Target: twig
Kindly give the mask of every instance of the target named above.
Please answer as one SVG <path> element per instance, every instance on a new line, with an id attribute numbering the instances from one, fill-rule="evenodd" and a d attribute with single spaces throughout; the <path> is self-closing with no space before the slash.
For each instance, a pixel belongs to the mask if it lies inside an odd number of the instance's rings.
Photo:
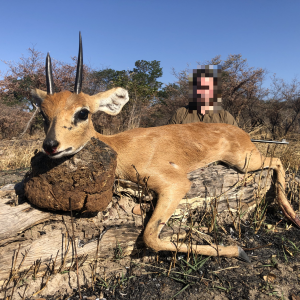
<path id="1" fill-rule="evenodd" d="M 211 273 L 218 273 L 225 270 L 233 269 L 240 268 L 240 266 L 231 266 L 233 267 L 229 267 L 215 271 L 211 271 Z"/>
<path id="2" fill-rule="evenodd" d="M 32 295 L 33 298 L 35 296 L 44 290 L 51 276 L 50 274 L 47 279 L 45 284 L 42 289 L 41 289 Z"/>
<path id="3" fill-rule="evenodd" d="M 33 275 L 34 273 L 34 278 L 37 278 L 37 274 L 39 270 L 41 263 L 41 259 L 37 259 L 34 264 L 34 271 Z"/>
<path id="4" fill-rule="evenodd" d="M 38 108 L 33 102 L 33 104 L 36 109 L 35 111 L 28 122 L 26 126 L 24 131 L 19 135 L 19 139 L 20 138 L 25 134 L 29 127 L 36 114 L 39 110 L 39 106 Z"/>
<path id="5" fill-rule="evenodd" d="M 24 273 L 22 277 L 19 277 L 16 283 L 14 284 L 11 295 L 11 297 L 10 295 L 11 299 L 13 299 L 13 295 L 15 287 L 17 287 L 20 281 L 24 279 L 32 268 L 33 266 L 32 264 L 29 269 Z"/>
<path id="6" fill-rule="evenodd" d="M 26 299 L 25 298 L 25 294 L 27 289 L 29 285 L 27 284 L 24 290 L 23 297 L 22 295 L 22 300 Z"/>
<path id="7" fill-rule="evenodd" d="M 59 253 L 59 250 L 58 250 L 54 261 L 53 262 L 52 269 L 52 273 L 55 274 L 56 273 L 55 270 L 56 261 Z"/>
<path id="8" fill-rule="evenodd" d="M 244 248 L 245 251 L 249 251 L 256 250 L 262 248 L 268 247 L 272 246 L 272 243 L 267 244 L 265 245 L 252 248 Z"/>
<path id="9" fill-rule="evenodd" d="M 62 252 L 63 259 L 60 267 L 58 271 L 58 272 L 62 272 L 65 266 L 66 261 L 69 250 L 69 244 L 70 246 L 69 238 L 67 238 L 68 233 L 66 232 L 65 242 L 67 239 L 68 241 L 68 243 L 66 247 L 65 246 L 65 251 L 64 253 Z M 63 249 L 63 244 L 62 247 Z"/>
<path id="10" fill-rule="evenodd" d="M 16 274 L 16 272 L 15 268 L 19 252 L 21 244 L 20 243 L 17 251 L 18 252 L 15 252 L 13 257 L 12 266 L 11 270 L 10 277 L 6 285 L 6 289 L 7 288 L 9 283 L 13 280 Z"/>
<path id="11" fill-rule="evenodd" d="M 168 270 L 164 268 L 155 266 L 149 264 L 143 263 L 138 263 L 135 265 L 142 265 L 149 266 L 155 268 L 160 269 L 166 272 L 168 272 Z M 180 272 L 172 271 L 171 272 L 171 273 L 184 275 L 185 276 L 193 278 L 198 278 L 199 280 L 199 276 L 195 276 Z M 209 281 L 213 281 L 213 280 L 205 278 L 204 279 L 202 275 L 201 280 L 203 279 Z"/>
<path id="12" fill-rule="evenodd" d="M 97 241 L 97 247 L 95 257 L 95 261 L 94 265 L 92 269 L 92 282 L 93 286 L 92 287 L 94 292 L 95 273 L 97 269 L 98 255 L 100 242 L 100 238 L 101 234 L 99 234 Z"/>
<path id="13" fill-rule="evenodd" d="M 211 203 L 212 217 L 212 223 L 211 227 L 214 232 L 214 237 L 216 245 L 216 249 L 218 261 L 218 262 L 220 266 L 220 260 L 218 244 L 218 235 L 216 223 L 217 221 L 217 213 L 218 215 L 217 206 L 217 198 L 215 194 L 214 202 L 215 202 L 213 206 Z"/>
<path id="14" fill-rule="evenodd" d="M 72 240 L 74 248 L 75 254 L 76 267 L 77 275 L 77 287 L 78 285 L 79 298 L 82 299 L 81 293 L 79 280 L 78 267 L 78 262 L 77 249 L 75 241 L 74 232 L 74 223 L 73 219 L 72 212 L 71 197 L 69 200 L 70 213 L 71 217 L 72 231 Z"/>
<path id="15" fill-rule="evenodd" d="M 226 200 L 229 213 L 231 217 L 233 225 L 235 229 L 236 230 L 237 230 L 234 216 L 233 215 L 232 210 L 231 210 L 228 198 L 228 196 L 226 196 Z"/>
<path id="16" fill-rule="evenodd" d="M 17 260 L 19 253 L 21 245 L 20 243 L 17 252 L 15 253 L 17 254 L 13 256 L 12 268 L 11 270 L 10 277 L 6 285 L 5 289 L 7 290 L 7 288 L 10 282 L 13 281 L 16 276 L 19 272 L 22 265 L 30 249 L 26 250 L 24 255 L 17 269 L 15 269 Z M 14 284 L 10 297 L 12 299 L 16 285 L 17 285 L 20 280 L 20 277 L 17 283 L 17 284 Z M 30 269 L 26 272 L 28 273 L 31 268 L 30 266 Z M 6 296 L 6 292 L 5 290 L 5 294 Z"/>

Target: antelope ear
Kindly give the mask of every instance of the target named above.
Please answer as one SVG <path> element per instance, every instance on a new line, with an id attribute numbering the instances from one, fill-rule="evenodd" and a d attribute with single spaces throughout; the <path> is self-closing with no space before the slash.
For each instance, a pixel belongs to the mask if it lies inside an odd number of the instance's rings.
<path id="1" fill-rule="evenodd" d="M 124 89 L 119 87 L 118 88 L 114 88 L 105 92 L 101 92 L 93 96 L 90 96 L 93 98 L 92 105 L 92 113 L 94 113 L 98 111 L 102 111 L 108 114 L 112 115 L 116 115 L 121 111 L 123 107 L 129 100 L 128 92 Z"/>
<path id="2" fill-rule="evenodd" d="M 40 107 L 42 103 L 46 97 L 47 96 L 47 92 L 41 91 L 43 90 L 36 89 L 32 89 L 31 92 L 31 94 L 33 98 L 39 107 Z"/>

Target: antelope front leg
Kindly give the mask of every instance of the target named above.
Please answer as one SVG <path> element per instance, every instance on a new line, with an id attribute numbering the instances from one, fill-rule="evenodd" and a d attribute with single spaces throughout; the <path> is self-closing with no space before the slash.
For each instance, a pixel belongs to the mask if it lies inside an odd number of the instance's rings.
<path id="1" fill-rule="evenodd" d="M 251 261 L 241 247 L 235 246 L 228 246 L 228 247 L 213 245 L 193 245 L 188 248 L 186 244 L 177 245 L 174 243 L 160 240 L 159 235 L 163 227 L 172 215 L 174 212 L 180 201 L 185 195 L 189 189 L 190 183 L 188 179 L 178 178 L 175 185 L 164 185 L 163 189 L 159 193 L 159 198 L 157 204 L 144 232 L 144 241 L 146 245 L 156 251 L 171 251 L 186 252 L 191 251 L 198 254 L 210 256 L 217 256 L 236 257 L 248 262 Z"/>

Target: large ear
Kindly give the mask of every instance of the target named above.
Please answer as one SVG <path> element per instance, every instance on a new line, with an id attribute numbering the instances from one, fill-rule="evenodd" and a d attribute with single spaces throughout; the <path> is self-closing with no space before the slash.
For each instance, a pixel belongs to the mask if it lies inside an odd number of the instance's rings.
<path id="1" fill-rule="evenodd" d="M 41 91 L 43 90 L 36 89 L 32 89 L 31 92 L 31 94 L 33 98 L 39 107 L 41 107 L 42 102 L 43 102 L 47 95 L 47 92 Z"/>
<path id="2" fill-rule="evenodd" d="M 98 111 L 102 111 L 108 114 L 112 115 L 116 115 L 121 111 L 123 107 L 129 100 L 128 92 L 124 89 L 119 87 L 118 88 L 114 88 L 105 92 L 101 92 L 91 97 L 93 99 L 92 104 L 92 113 L 94 113 Z"/>

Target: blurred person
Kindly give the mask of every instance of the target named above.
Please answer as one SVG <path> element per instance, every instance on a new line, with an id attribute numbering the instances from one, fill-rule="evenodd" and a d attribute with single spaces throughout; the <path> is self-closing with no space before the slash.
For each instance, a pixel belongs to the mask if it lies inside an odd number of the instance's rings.
<path id="1" fill-rule="evenodd" d="M 236 126 L 238 125 L 233 116 L 228 112 L 222 109 L 221 102 L 222 102 L 221 93 L 221 66 L 217 65 L 200 65 L 197 69 L 193 69 L 189 76 L 189 104 L 186 106 L 178 109 L 168 122 L 168 124 L 182 124 L 202 122 L 207 123 L 224 123 Z"/>

